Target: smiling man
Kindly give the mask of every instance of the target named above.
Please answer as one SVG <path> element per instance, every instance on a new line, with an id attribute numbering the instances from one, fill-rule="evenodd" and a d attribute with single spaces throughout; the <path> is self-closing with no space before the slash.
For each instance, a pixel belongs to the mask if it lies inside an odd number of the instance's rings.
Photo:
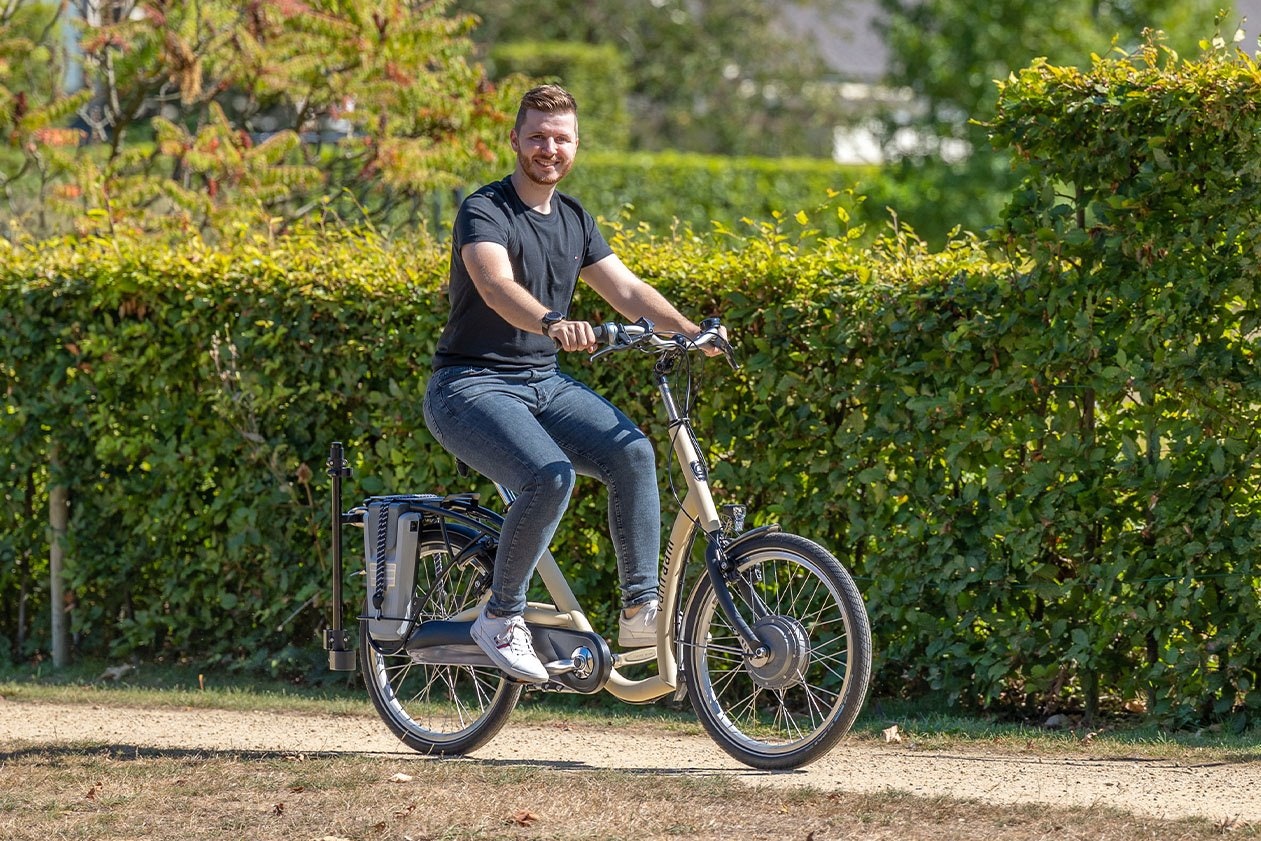
<path id="1" fill-rule="evenodd" d="M 508 510 L 497 551 L 491 598 L 473 627 L 472 637 L 501 670 L 521 681 L 540 682 L 547 678 L 522 618 L 528 581 L 560 522 L 578 474 L 597 478 L 609 489 L 609 525 L 618 563 L 623 609 L 617 642 L 624 647 L 655 646 L 660 532 L 660 510 L 653 447 L 635 423 L 593 390 L 557 369 L 557 351 L 595 350 L 594 325 L 568 314 L 580 278 L 627 320 L 650 319 L 659 329 L 697 336 L 701 330 L 619 260 L 581 203 L 555 189 L 574 164 L 579 144 L 577 106 L 571 94 L 557 85 L 543 85 L 524 94 L 509 140 L 517 158 L 513 174 L 476 191 L 462 204 L 454 224 L 449 290 L 451 311 L 436 352 L 424 402 L 425 423 L 441 445 L 479 472 L 519 495 Z"/>

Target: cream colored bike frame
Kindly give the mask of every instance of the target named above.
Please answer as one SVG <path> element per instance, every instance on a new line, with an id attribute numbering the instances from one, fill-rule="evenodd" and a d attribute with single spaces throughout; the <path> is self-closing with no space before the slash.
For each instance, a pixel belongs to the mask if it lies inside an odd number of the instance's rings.
<path id="1" fill-rule="evenodd" d="M 637 657 L 635 652 L 615 655 L 613 671 L 603 689 L 620 700 L 639 703 L 654 700 L 677 690 L 678 684 L 677 648 L 674 633 L 682 595 L 681 583 L 696 529 L 710 535 L 722 527 L 689 420 L 681 417 L 667 383 L 662 379 L 659 386 L 670 424 L 673 451 L 687 485 L 687 490 L 674 521 L 667 544 L 660 586 L 661 604 L 657 622 L 656 675 L 637 680 L 628 679 L 618 672 L 617 665 L 651 661 L 650 656 Z M 537 570 L 554 604 L 528 603 L 524 616 L 528 623 L 549 627 L 562 627 L 584 632 L 595 632 L 550 549 L 540 559 Z M 516 497 L 509 489 L 495 485 L 506 504 Z M 466 611 L 469 619 L 476 617 L 476 610 Z"/>

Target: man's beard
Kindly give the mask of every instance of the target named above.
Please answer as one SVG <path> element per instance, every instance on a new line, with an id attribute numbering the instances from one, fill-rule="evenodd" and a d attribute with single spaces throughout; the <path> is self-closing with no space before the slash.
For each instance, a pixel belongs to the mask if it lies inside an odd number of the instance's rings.
<path id="1" fill-rule="evenodd" d="M 551 170 L 545 173 L 541 174 L 535 170 L 532 159 L 528 158 L 523 153 L 518 153 L 517 157 L 522 171 L 531 182 L 543 186 L 554 186 L 567 175 L 572 166 L 572 160 L 566 161 L 559 159 Z"/>

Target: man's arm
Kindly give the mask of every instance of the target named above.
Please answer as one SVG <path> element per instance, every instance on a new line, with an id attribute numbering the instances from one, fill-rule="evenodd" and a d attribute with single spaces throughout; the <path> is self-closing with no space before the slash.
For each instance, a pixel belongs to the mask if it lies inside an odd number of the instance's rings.
<path id="1" fill-rule="evenodd" d="M 485 303 L 506 321 L 521 330 L 533 333 L 542 333 L 541 320 L 549 310 L 523 287 L 515 281 L 507 249 L 498 243 L 486 242 L 474 242 L 461 247 L 461 257 L 477 291 Z"/>
<path id="2" fill-rule="evenodd" d="M 629 270 L 616 255 L 611 255 L 584 269 L 581 273 L 582 279 L 626 319 L 633 322 L 641 317 L 647 318 L 657 329 L 694 336 L 701 332 L 701 328 L 683 315 L 656 290 Z"/>
<path id="3" fill-rule="evenodd" d="M 479 294 L 488 306 L 512 325 L 524 331 L 542 334 L 542 317 L 551 311 L 515 281 L 507 249 L 498 243 L 477 242 L 464 245 L 460 251 L 467 270 Z M 550 327 L 546 334 L 566 351 L 582 350 L 591 351 L 597 348 L 593 327 L 586 321 L 563 320 Z"/>

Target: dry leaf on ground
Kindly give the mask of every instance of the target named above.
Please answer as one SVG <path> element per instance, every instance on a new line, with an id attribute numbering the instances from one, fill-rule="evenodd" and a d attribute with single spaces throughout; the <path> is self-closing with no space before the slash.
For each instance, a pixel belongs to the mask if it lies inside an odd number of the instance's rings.
<path id="1" fill-rule="evenodd" d="M 538 820 L 538 816 L 526 809 L 520 809 L 512 813 L 511 822 L 519 826 L 528 827 L 533 825 Z"/>

